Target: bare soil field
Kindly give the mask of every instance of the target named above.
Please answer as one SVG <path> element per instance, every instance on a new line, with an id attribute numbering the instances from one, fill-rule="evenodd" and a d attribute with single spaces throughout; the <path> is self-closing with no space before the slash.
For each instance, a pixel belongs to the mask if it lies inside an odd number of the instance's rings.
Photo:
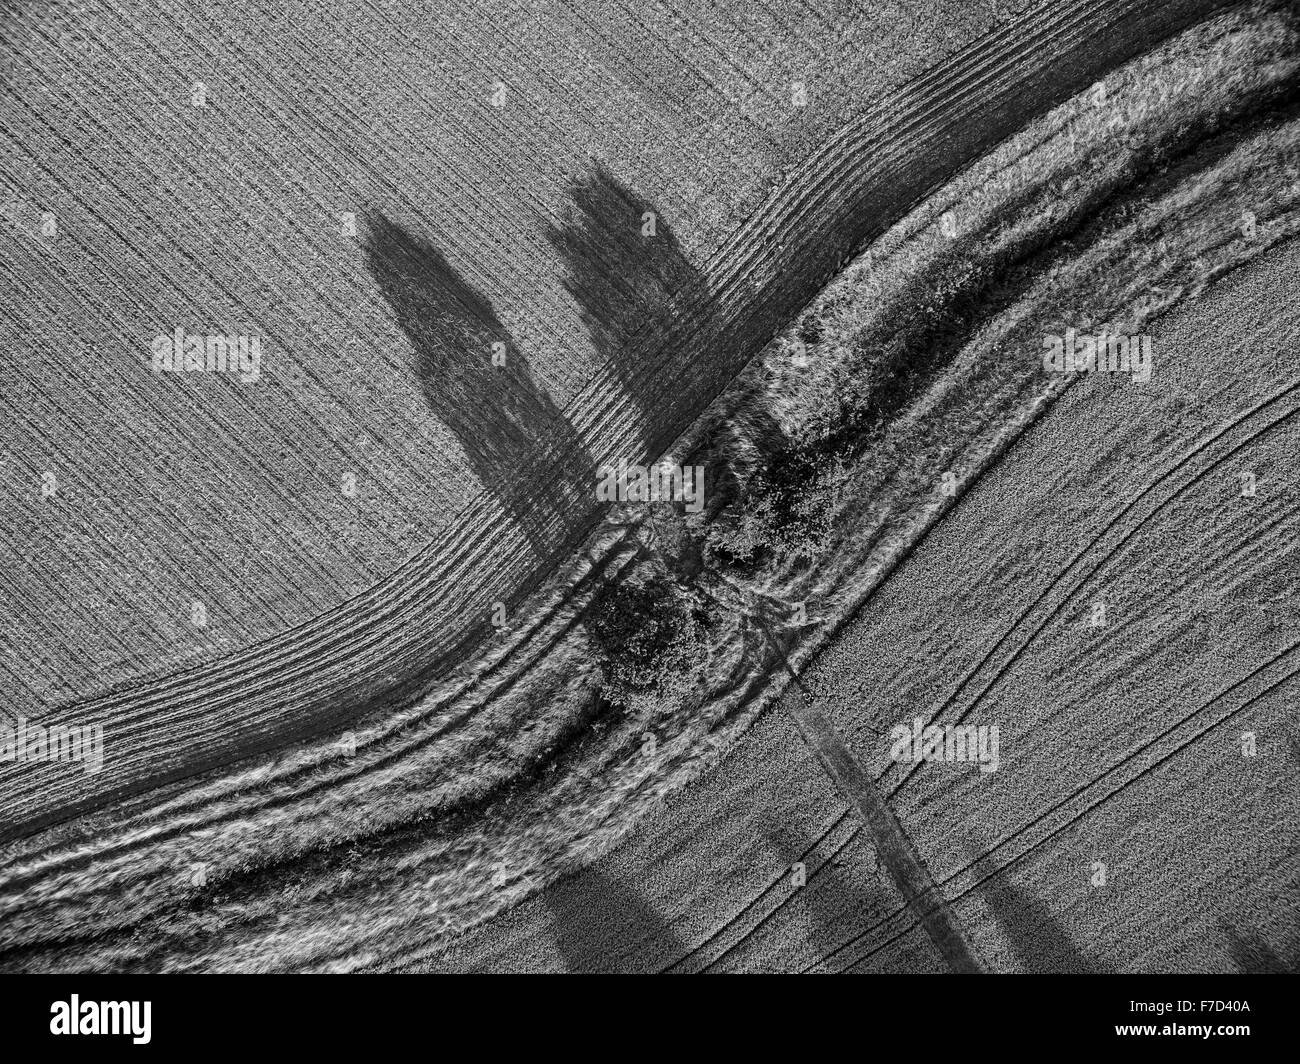
<path id="1" fill-rule="evenodd" d="M 1258 907 L 1294 883 L 1294 790 L 1278 770 L 1289 630 L 1254 618 L 1287 609 L 1292 479 L 1284 469 L 1295 384 L 1282 356 L 1296 310 L 1265 282 L 1293 260 L 1300 219 L 1297 25 L 1281 6 L 1239 5 L 1159 44 L 1081 9 L 1022 55 L 1028 16 L 998 46 L 895 95 L 830 139 L 694 274 L 671 252 L 644 267 L 644 291 L 674 293 L 636 328 L 601 314 L 587 334 L 625 340 L 567 405 L 540 387 L 506 328 L 506 380 L 465 459 L 486 489 L 439 540 L 356 608 L 334 611 L 275 646 L 101 705 L 106 719 L 143 725 L 166 712 L 159 746 L 184 732 L 172 774 L 220 723 L 233 750 L 283 742 L 294 719 L 335 724 L 325 737 L 34 830 L 119 784 L 15 773 L 5 799 L 28 827 L 0 852 L 0 958 L 16 969 L 345 970 L 372 967 L 553 967 L 933 970 L 953 963 L 933 933 L 941 917 L 976 967 L 1161 967 L 1283 949 Z M 369 272 L 424 371 L 462 397 L 483 391 L 485 376 L 454 362 L 455 349 L 492 344 L 507 318 L 433 241 L 377 209 L 363 218 Z M 638 504 L 569 521 L 593 469 L 619 457 L 660 455 L 705 466 L 713 492 L 703 514 Z M 1004 765 L 903 767 L 891 755 L 890 728 L 916 719 L 1001 727 Z M 818 708 L 848 740 L 907 855 L 860 828 L 803 746 Z M 1045 335 L 1148 335 L 1155 353 L 1149 373 L 1065 373 L 1044 363 Z M 1065 89 L 1044 82 L 1070 25 L 1089 33 L 1105 78 L 1026 124 L 1023 113 Z M 637 201 L 629 186 L 597 171 L 552 247 L 590 246 L 589 217 Z M 1169 931 L 1210 883 L 1228 883 L 1215 932 L 1230 945 L 1205 955 L 1207 906 Z M 1215 832 L 1186 820 L 1187 793 L 1222 795 Z M 500 472 L 528 429 L 543 426 L 539 448 L 513 477 Z M 147 740 L 114 770 L 124 782 L 158 761 Z M 1246 863 L 1232 827 L 1246 805 L 1256 834 Z M 1251 713 L 1256 761 L 1226 738 Z M 596 269 L 567 281 L 579 302 L 603 283 Z M 1188 847 L 1209 838 L 1214 858 L 1188 867 Z M 949 179 L 984 136 L 998 145 Z M 1209 301 L 1235 283 L 1232 314 Z M 1152 914 L 1164 890 L 1185 908 Z M 1087 927 L 1095 956 L 1070 948 Z M 964 111 L 960 77 L 979 87 Z M 439 415 L 455 432 L 458 401 Z"/>

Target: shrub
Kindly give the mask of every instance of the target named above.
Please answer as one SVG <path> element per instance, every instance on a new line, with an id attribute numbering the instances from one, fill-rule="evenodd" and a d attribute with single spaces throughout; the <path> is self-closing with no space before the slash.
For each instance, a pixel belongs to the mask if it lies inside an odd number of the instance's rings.
<path id="1" fill-rule="evenodd" d="M 587 610 L 586 630 L 595 645 L 604 677 L 607 697 L 616 704 L 630 705 L 641 696 L 664 698 L 684 694 L 703 663 L 705 652 L 701 613 L 684 587 L 665 576 L 654 575 L 636 580 L 616 580 L 601 588 Z"/>

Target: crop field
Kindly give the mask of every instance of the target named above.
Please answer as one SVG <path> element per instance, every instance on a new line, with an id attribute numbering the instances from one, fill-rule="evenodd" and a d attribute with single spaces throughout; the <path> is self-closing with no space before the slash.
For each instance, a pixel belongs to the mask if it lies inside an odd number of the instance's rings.
<path id="1" fill-rule="evenodd" d="M 16 366 L 15 443 L 7 472 L 24 512 L 8 526 L 20 567 L 6 625 L 16 718 L 110 726 L 123 737 L 118 755 L 97 775 L 30 773 L 5 794 L 5 820 L 27 825 L 404 702 L 483 640 L 494 601 L 513 608 L 597 517 L 568 505 L 585 468 L 617 454 L 659 454 L 880 219 L 861 210 L 874 197 L 900 203 L 980 146 L 969 126 L 988 139 L 1014 124 L 996 103 L 1067 89 L 1051 61 L 1089 33 L 1096 68 L 1198 9 L 1185 3 L 1158 14 L 1079 4 L 1030 13 L 997 33 L 1015 77 L 969 63 L 955 45 L 949 64 L 982 90 L 934 119 L 931 101 L 951 91 L 930 48 L 888 81 L 826 89 L 825 137 L 790 128 L 784 155 L 761 139 L 745 150 L 724 91 L 714 103 L 727 150 L 709 143 L 694 99 L 671 141 L 641 132 L 675 109 L 641 92 L 611 92 L 627 111 L 607 122 L 639 136 L 637 152 L 613 142 L 593 160 L 575 123 L 607 98 L 557 85 L 571 123 L 529 148 L 551 120 L 530 83 L 494 109 L 494 80 L 471 11 L 420 51 L 414 70 L 384 73 L 404 49 L 384 47 L 407 23 L 380 18 L 364 55 L 324 55 L 316 23 L 266 26 L 291 54 L 271 70 L 241 59 L 250 45 L 213 11 L 210 29 L 228 55 L 223 77 L 164 86 L 141 76 L 180 28 L 114 14 L 79 35 L 34 19 L 12 61 L 17 89 L 7 110 L 16 173 L 4 178 L 23 226 L 10 239 L 22 313 L 11 325 L 32 351 L 98 350 L 103 355 Z M 262 388 L 219 375 L 145 373 L 153 339 L 175 331 L 261 336 L 267 363 Z M 745 126 L 799 127 L 806 113 L 753 74 Z M 78 88 L 49 106 L 85 101 L 77 148 L 34 94 L 60 76 Z M 617 261 L 628 231 L 638 235 L 649 207 L 663 217 L 662 250 L 628 268 Z M 900 123 L 918 124 L 916 159 L 902 166 L 873 149 Z M 348 68 L 348 91 L 310 104 L 289 89 Z M 506 344 L 506 383 L 483 388 L 494 342 Z M 39 241 L 44 214 L 63 217 L 60 258 Z M 508 177 L 482 143 L 488 139 L 529 167 Z M 551 24 L 519 29 L 569 41 Z M 847 14 L 829 13 L 825 33 L 839 33 Z M 588 83 L 588 61 L 560 65 Z M 1072 64 L 1070 78 L 1083 87 L 1092 71 Z M 892 63 L 862 67 L 870 79 L 894 69 Z M 893 80 L 930 69 L 890 95 Z M 802 20 L 791 48 L 810 47 Z"/>
<path id="2" fill-rule="evenodd" d="M 621 335 L 693 274 L 808 150 L 876 97 L 988 29 L 988 19 L 936 2 L 952 43 L 909 44 L 908 27 L 829 5 L 790 25 L 780 13 L 733 3 L 704 27 L 667 8 L 636 15 L 613 3 L 586 21 L 563 6 L 459 5 L 434 18 L 427 4 L 339 5 L 335 33 L 321 33 L 321 15 L 254 1 L 205 7 L 93 4 L 74 12 L 37 4 L 11 17 L 5 45 L 4 257 L 15 288 L 5 312 L 6 383 L 6 555 L 22 559 L 3 619 L 11 715 L 47 718 L 64 705 L 111 723 L 154 690 L 248 652 L 265 660 L 276 637 L 311 641 L 311 624 L 334 610 L 346 615 L 396 573 L 436 560 L 480 491 L 507 496 L 522 460 L 481 439 L 500 432 L 464 399 L 480 354 L 505 341 L 514 387 L 536 393 L 542 409 L 497 412 L 530 418 L 524 435 L 542 436 L 618 349 Z M 153 337 L 184 333 L 259 336 L 264 360 L 257 380 L 148 372 Z M 401 304 L 432 270 L 491 311 L 441 351 Z M 267 706 L 240 715 L 215 707 L 202 723 L 186 717 L 211 757 L 254 746 Z M 659 260 L 622 275 L 610 266 L 651 205 L 663 219 Z M 332 691 L 270 725 L 307 724 L 356 694 Z M 873 43 L 827 71 L 814 58 L 843 35 Z M 791 107 L 789 83 L 810 80 L 817 107 Z M 501 561 L 501 596 L 527 579 Z M 554 544 L 540 542 L 524 567 L 542 569 Z M 430 617 L 426 640 L 454 639 Z"/>
<path id="3" fill-rule="evenodd" d="M 369 5 L 294 9 L 246 0 L 220 5 L 50 4 L 0 9 L 0 225 L 4 523 L 0 726 L 103 735 L 96 762 L 0 757 L 0 971 L 1293 972 L 1300 963 L 1297 454 L 1295 342 L 1300 326 L 1300 19 L 1274 0 L 890 6 L 800 3 Z M 698 475 L 696 495 L 605 494 L 614 468 Z"/>
<path id="4" fill-rule="evenodd" d="M 1157 349 L 1169 353 L 1164 387 L 1145 397 L 1137 387 L 1097 382 L 1064 396 L 877 592 L 872 605 L 803 676 L 893 799 L 992 971 L 1293 971 L 1297 963 L 1297 790 L 1291 777 L 1300 743 L 1295 712 L 1296 579 L 1294 517 L 1294 418 L 1264 418 L 1239 436 L 1214 439 L 1285 385 L 1296 312 L 1287 281 L 1300 268 L 1294 242 L 1248 267 L 1153 330 Z M 783 712 L 764 717 L 715 772 L 653 811 L 629 841 L 569 880 L 448 944 L 418 967 L 439 971 L 930 971 L 943 962 L 874 863 L 860 826 L 822 775 Z M 958 765 L 898 766 L 889 759 L 890 729 L 944 705 L 942 720 L 1002 721 L 999 771 L 964 775 Z M 1186 439 L 1197 440 L 1205 457 L 1139 515 L 1121 510 L 1148 485 L 1143 453 L 1164 457 L 1159 472 L 1184 457 Z M 1097 600 L 1111 605 L 1113 626 L 1086 627 L 1088 612 Z M 1228 347 L 1241 353 L 1231 373 L 1203 372 Z M 1256 497 L 1241 496 L 1242 471 L 1256 473 Z M 1095 860 L 1107 865 L 1107 886 L 1093 887 Z M 1061 496 L 1094 503 L 1060 514 Z M 1256 755 L 1244 757 L 1242 735 L 1255 735 Z M 1165 420 L 1148 416 L 1150 401 L 1160 404 Z"/>

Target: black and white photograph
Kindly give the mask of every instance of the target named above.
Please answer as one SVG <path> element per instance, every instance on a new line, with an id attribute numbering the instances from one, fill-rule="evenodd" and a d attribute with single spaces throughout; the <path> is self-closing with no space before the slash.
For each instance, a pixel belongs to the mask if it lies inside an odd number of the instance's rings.
<path id="1" fill-rule="evenodd" d="M 954 994 L 928 975 L 1004 975 L 979 1000 L 1060 999 L 1043 1021 L 1059 1047 L 1205 1043 L 1224 1057 L 1295 1018 L 1261 1006 L 1300 955 L 1300 4 L 1273 0 L 0 0 L 0 1002 L 4 1027 L 90 1052 L 203 1045 L 204 995 L 234 995 L 222 1016 L 276 994 L 322 994 L 320 1010 L 377 1002 L 535 993 L 465 976 L 856 974 L 883 1003 Z M 770 980 L 743 984 L 757 1024 Z"/>

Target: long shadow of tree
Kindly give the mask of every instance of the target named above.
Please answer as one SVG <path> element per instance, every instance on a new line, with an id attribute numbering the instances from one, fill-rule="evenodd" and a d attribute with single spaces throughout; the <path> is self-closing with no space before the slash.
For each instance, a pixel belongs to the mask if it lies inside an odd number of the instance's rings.
<path id="1" fill-rule="evenodd" d="M 993 865 L 986 855 L 978 855 L 968 850 L 982 884 L 981 889 L 992 913 L 1011 945 L 1022 971 L 1031 973 L 1112 974 L 1112 969 L 1087 957 L 1078 947 L 1064 926 L 1044 903 L 1014 886 L 1003 870 Z"/>
<path id="2" fill-rule="evenodd" d="M 652 437 L 673 414 L 662 377 L 652 372 L 651 360 L 661 357 L 666 344 L 698 344 L 701 358 L 708 359 L 709 331 L 694 336 L 684 328 L 674 297 L 687 292 L 704 297 L 709 288 L 703 273 L 690 262 L 671 226 L 653 204 L 628 188 L 600 164 L 570 186 L 571 204 L 558 224 L 547 235 L 566 267 L 565 286 L 577 304 L 598 356 L 605 361 L 641 416 L 641 445 L 653 449 Z M 747 438 L 763 451 L 775 452 L 785 440 L 775 420 L 761 403 L 747 403 L 743 430 Z M 734 490 L 730 468 L 722 462 L 708 471 L 709 490 L 720 498 Z M 705 320 L 712 318 L 712 305 L 706 298 Z"/>
<path id="3" fill-rule="evenodd" d="M 700 280 L 700 274 L 688 260 L 673 230 L 648 201 L 632 192 L 600 164 L 570 185 L 571 203 L 559 224 L 546 234 L 568 270 L 565 285 L 576 302 L 597 354 L 610 363 L 613 373 L 641 415 L 643 440 L 647 423 L 654 417 L 658 397 L 651 391 L 641 359 L 657 339 L 663 339 L 673 323 L 671 304 L 673 294 Z"/>
<path id="4" fill-rule="evenodd" d="M 767 830 L 767 838 L 773 850 L 783 858 L 786 868 L 792 871 L 795 861 L 806 862 L 806 882 L 793 890 L 785 905 L 793 911 L 806 913 L 810 922 L 810 944 L 817 958 L 835 957 L 835 963 L 843 964 L 855 955 L 840 948 L 878 920 L 891 908 L 887 893 L 881 880 L 869 870 L 863 870 L 860 878 L 855 878 L 833 856 L 818 865 L 815 847 L 811 844 L 801 846 L 783 827 Z M 910 952 L 907 944 L 901 943 L 890 959 L 918 972 L 933 968 L 933 961 L 923 955 Z"/>
<path id="5" fill-rule="evenodd" d="M 1300 973 L 1300 930 L 1294 930 L 1288 937 L 1281 952 L 1274 948 L 1258 930 L 1236 927 L 1221 917 L 1219 926 L 1227 941 L 1230 954 L 1238 971 L 1248 974 Z M 1300 740 L 1294 728 L 1287 728 L 1286 741 L 1292 762 L 1300 768 Z M 1294 897 L 1296 883 L 1292 883 L 1288 896 Z"/>
<path id="6" fill-rule="evenodd" d="M 683 956 L 686 950 L 668 923 L 639 896 L 598 871 L 589 868 L 577 876 L 553 886 L 545 896 L 551 912 L 556 946 L 564 958 L 568 972 L 648 973 L 661 971 Z"/>
<path id="7" fill-rule="evenodd" d="M 585 510 L 579 503 L 591 498 L 596 478 L 592 461 L 576 431 L 534 378 L 524 353 L 518 349 L 487 298 L 457 272 L 437 247 L 378 212 L 369 212 L 367 248 L 368 266 L 415 353 L 415 371 L 430 409 L 456 436 L 484 489 L 495 496 L 523 530 L 536 554 L 547 558 L 562 542 L 568 521 Z"/>
<path id="8" fill-rule="evenodd" d="M 1289 974 L 1300 973 L 1300 935 L 1293 935 L 1287 945 L 1284 953 L 1279 953 L 1257 931 L 1234 928 L 1225 921 L 1220 919 L 1220 928 L 1227 940 L 1230 954 L 1238 971 L 1245 974 Z"/>

